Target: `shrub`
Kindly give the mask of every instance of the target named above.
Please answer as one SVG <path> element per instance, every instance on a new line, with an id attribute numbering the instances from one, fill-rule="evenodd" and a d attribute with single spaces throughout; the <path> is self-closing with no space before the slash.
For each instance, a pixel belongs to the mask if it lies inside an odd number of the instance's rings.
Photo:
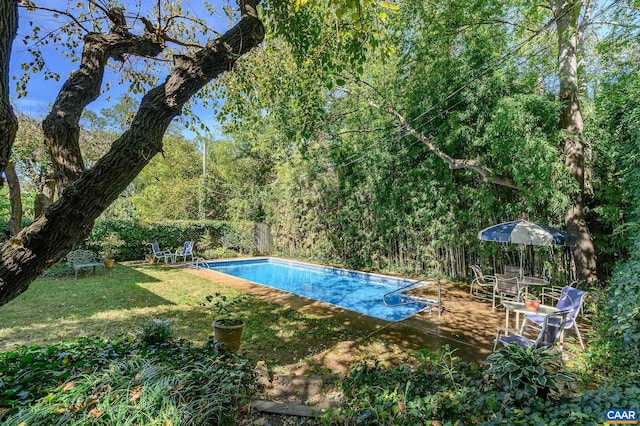
<path id="1" fill-rule="evenodd" d="M 370 424 L 383 425 L 400 424 L 404 425 L 431 424 L 434 420 L 451 425 L 457 418 L 471 424 L 475 421 L 484 421 L 501 407 L 494 395 L 485 393 L 486 385 L 483 376 L 483 372 L 477 365 L 460 361 L 446 345 L 442 350 L 442 354 L 423 352 L 419 364 L 413 367 L 405 365 L 384 368 L 377 361 L 372 364 L 364 363 L 352 370 L 342 383 L 342 387 L 346 401 L 344 407 L 337 414 L 341 423 L 350 424 L 349 419 L 358 424 Z"/>
<path id="2" fill-rule="evenodd" d="M 253 237 L 254 228 L 252 223 L 248 222 L 234 222 L 233 227 L 228 228 L 222 235 L 220 242 L 222 248 L 231 250 L 242 253 L 252 254 L 255 248 Z"/>
<path id="3" fill-rule="evenodd" d="M 26 424 L 31 425 L 67 424 L 72 425 L 97 424 L 109 425 L 124 424 L 171 424 L 178 425 L 231 424 L 237 413 L 255 390 L 255 379 L 248 362 L 237 356 L 219 356 L 213 352 L 210 344 L 198 348 L 184 342 L 174 342 L 150 349 L 136 348 L 133 340 L 122 338 L 112 341 L 82 338 L 75 341 L 44 347 L 20 347 L 7 353 L 0 353 L 0 423 L 10 425 Z"/>
<path id="4" fill-rule="evenodd" d="M 43 271 L 42 276 L 48 278 L 55 278 L 70 277 L 74 275 L 73 267 L 65 261 L 61 261 L 61 262 L 54 265 Z"/>
<path id="5" fill-rule="evenodd" d="M 238 257 L 238 253 L 232 250 L 223 248 L 218 248 L 214 249 L 205 250 L 202 254 L 202 258 L 206 259 L 233 258 Z"/>
<path id="6" fill-rule="evenodd" d="M 164 319 L 150 318 L 152 319 L 145 319 L 136 332 L 136 336 L 141 345 L 148 346 L 158 345 L 166 342 L 170 340 L 172 336 L 171 325 L 168 320 Z"/>
<path id="7" fill-rule="evenodd" d="M 114 238 L 124 241 L 114 253 L 118 260 L 142 260 L 151 254 L 150 243 L 157 241 L 163 250 L 172 250 L 182 246 L 185 241 L 198 241 L 204 237 L 209 237 L 211 244 L 220 245 L 222 237 L 230 228 L 229 223 L 217 221 L 170 221 L 158 223 L 143 224 L 120 220 L 97 221 L 94 228 L 82 247 L 97 252 L 104 252 L 106 248 L 104 243 L 112 234 Z"/>
<path id="8" fill-rule="evenodd" d="M 625 407 L 638 407 L 640 403 L 640 375 L 613 384 L 578 393 L 569 389 L 540 397 L 538 389 L 561 388 L 561 384 L 573 380 L 558 363 L 557 354 L 532 349 L 526 351 L 513 345 L 490 356 L 491 366 L 487 369 L 461 361 L 446 347 L 438 354 L 423 352 L 418 364 L 383 367 L 377 362 L 363 364 L 352 370 L 341 383 L 346 398 L 343 408 L 323 418 L 329 424 L 394 425 L 436 424 L 450 425 L 463 424 L 510 425 L 514 424 L 551 425 L 584 425 L 603 424 L 606 409 Z M 536 375 L 526 379 L 522 373 L 526 370 Z"/>
<path id="9" fill-rule="evenodd" d="M 487 361 L 490 365 L 488 375 L 491 381 L 498 385 L 498 390 L 505 391 L 511 400 L 519 407 L 528 405 L 534 397 L 539 396 L 545 399 L 551 390 L 558 391 L 558 384 L 565 382 L 572 382 L 576 379 L 568 374 L 562 362 L 561 352 L 551 351 L 546 348 L 526 347 L 513 344 L 504 346 L 487 357 Z"/>
<path id="10" fill-rule="evenodd" d="M 610 320 L 609 328 L 604 330 L 605 336 L 605 341 L 609 341 L 609 348 L 615 351 L 611 359 L 615 364 L 613 368 L 629 372 L 637 372 L 640 368 L 640 279 L 640 257 L 637 253 L 640 248 L 640 239 L 638 239 L 633 250 L 634 256 L 628 260 L 618 265 L 614 273 L 608 296 L 608 306 L 604 313 Z"/>

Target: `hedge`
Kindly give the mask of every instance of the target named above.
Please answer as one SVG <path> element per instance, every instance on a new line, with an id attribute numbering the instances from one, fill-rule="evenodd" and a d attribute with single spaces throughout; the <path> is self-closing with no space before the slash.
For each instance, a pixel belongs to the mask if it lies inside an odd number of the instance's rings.
<path id="1" fill-rule="evenodd" d="M 170 221 L 142 224 L 121 220 L 97 221 L 91 233 L 80 247 L 97 252 L 103 252 L 103 243 L 112 232 L 124 242 L 121 246 L 114 248 L 114 257 L 120 261 L 143 260 L 151 255 L 150 243 L 157 242 L 162 250 L 174 250 L 182 246 L 184 242 L 190 240 L 196 242 L 206 240 L 210 248 L 222 246 L 227 240 L 233 239 L 233 235 L 238 232 L 235 227 L 228 222 L 218 221 Z M 243 252 L 245 247 L 236 247 Z"/>

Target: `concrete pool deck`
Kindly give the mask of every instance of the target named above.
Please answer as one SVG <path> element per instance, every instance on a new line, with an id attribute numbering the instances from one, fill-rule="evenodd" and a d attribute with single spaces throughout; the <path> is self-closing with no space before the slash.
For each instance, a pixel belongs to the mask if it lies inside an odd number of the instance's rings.
<path id="1" fill-rule="evenodd" d="M 408 349 L 416 350 L 425 348 L 436 350 L 447 344 L 452 348 L 457 348 L 456 355 L 468 361 L 482 362 L 491 351 L 497 329 L 504 327 L 505 315 L 504 311 L 499 310 L 492 312 L 491 304 L 471 298 L 466 285 L 449 282 L 442 282 L 442 304 L 445 310 L 439 318 L 435 308 L 430 316 L 427 310 L 401 321 L 391 322 L 371 317 L 328 304 L 303 297 L 207 269 L 196 269 L 186 267 L 185 271 L 216 282 L 273 303 L 321 318 L 331 319 L 343 325 L 366 333 L 369 337 L 382 339 Z M 427 292 L 422 296 L 435 297 Z"/>

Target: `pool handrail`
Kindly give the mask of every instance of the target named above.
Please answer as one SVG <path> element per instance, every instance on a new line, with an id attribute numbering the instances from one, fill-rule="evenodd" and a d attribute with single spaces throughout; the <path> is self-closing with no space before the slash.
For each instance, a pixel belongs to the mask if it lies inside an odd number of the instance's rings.
<path id="1" fill-rule="evenodd" d="M 438 278 L 429 276 L 405 285 L 399 288 L 386 293 L 383 296 L 383 303 L 387 306 L 391 307 L 414 303 L 424 303 L 428 305 L 429 315 L 432 315 L 432 306 L 437 306 L 438 310 L 438 316 L 440 317 L 442 312 L 441 293 L 441 284 Z M 437 285 L 437 293 L 438 297 L 437 301 L 421 297 L 402 294 L 404 292 L 427 285 L 434 280 Z M 401 302 L 393 304 L 387 302 L 387 296 L 397 293 L 401 293 L 403 297 L 400 298 Z"/>
<path id="2" fill-rule="evenodd" d="M 191 266 L 192 266 L 197 270 L 200 268 L 206 269 L 210 269 L 209 264 L 202 258 L 197 257 L 192 259 Z"/>

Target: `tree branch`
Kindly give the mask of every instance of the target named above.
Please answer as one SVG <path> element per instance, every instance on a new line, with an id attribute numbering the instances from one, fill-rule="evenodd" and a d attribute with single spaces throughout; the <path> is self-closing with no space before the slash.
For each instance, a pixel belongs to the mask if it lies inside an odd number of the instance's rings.
<path id="1" fill-rule="evenodd" d="M 11 150 L 18 128 L 18 121 L 10 102 L 9 95 L 9 61 L 12 48 L 13 42 L 17 33 L 18 17 L 18 11 L 17 4 L 9 1 L 3 1 L 0 5 L 0 16 L 3 21 L 0 25 L 0 186 L 3 186 L 4 182 L 3 172 L 9 161 Z"/>
<path id="2" fill-rule="evenodd" d="M 27 289 L 29 285 L 43 270 L 61 259 L 89 234 L 97 217 L 104 211 L 162 148 L 162 138 L 172 119 L 181 112 L 184 103 L 207 83 L 232 67 L 236 60 L 263 40 L 264 28 L 257 15 L 256 7 L 260 0 L 240 1 L 242 18 L 238 24 L 218 39 L 207 43 L 207 47 L 190 56 L 176 56 L 174 66 L 164 83 L 148 92 L 143 98 L 139 109 L 129 129 L 113 143 L 110 150 L 88 171 L 78 174 L 78 179 L 68 186 L 59 199 L 15 238 L 0 248 L 0 307 Z M 72 84 L 67 82 L 73 92 L 69 100 L 61 93 L 56 101 L 57 107 L 76 98 L 82 102 L 86 101 Z M 64 110 L 58 110 L 60 120 L 64 120 Z M 57 147 L 64 147 L 64 143 L 57 143 Z M 98 38 L 110 36 L 92 35 Z M 85 64 L 90 67 L 98 64 Z M 99 42 L 95 48 L 102 46 Z"/>
<path id="3" fill-rule="evenodd" d="M 466 159 L 457 159 L 450 156 L 438 148 L 431 140 L 421 133 L 415 130 L 404 117 L 393 108 L 388 105 L 381 106 L 370 101 L 371 106 L 382 109 L 389 114 L 396 118 L 406 133 L 409 134 L 422 142 L 437 156 L 450 166 L 448 167 L 453 170 L 458 169 L 466 169 L 474 171 L 482 177 L 483 181 L 516 189 L 519 189 L 518 185 L 511 177 L 506 174 L 500 175 L 496 175 L 488 168 L 474 160 Z"/>
<path id="4" fill-rule="evenodd" d="M 141 37 L 131 34 L 119 24 L 108 34 L 89 33 L 85 36 L 81 62 L 78 70 L 72 74 L 62 87 L 50 112 L 43 122 L 44 141 L 49 150 L 59 193 L 79 176 L 85 169 L 79 145 L 79 119 L 85 107 L 99 96 L 106 63 L 109 57 L 122 60 L 125 54 L 147 57 L 156 57 L 162 50 L 162 44 L 148 36 Z"/>
<path id="5" fill-rule="evenodd" d="M 78 27 L 85 31 L 85 33 L 91 32 L 72 14 L 66 11 L 58 9 L 54 9 L 40 6 L 37 5 L 30 0 L 20 1 L 19 5 L 29 10 L 40 10 L 44 11 L 51 12 L 65 16 L 74 21 Z"/>

